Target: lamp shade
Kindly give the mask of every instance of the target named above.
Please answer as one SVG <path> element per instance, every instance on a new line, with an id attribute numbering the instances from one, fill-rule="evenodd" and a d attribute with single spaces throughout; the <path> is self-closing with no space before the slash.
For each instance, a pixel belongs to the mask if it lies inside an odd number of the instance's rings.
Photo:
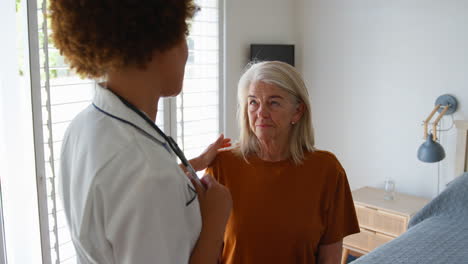
<path id="1" fill-rule="evenodd" d="M 445 152 L 443 148 L 439 143 L 434 141 L 433 138 L 432 133 L 427 136 L 426 142 L 425 142 L 419 147 L 417 155 L 419 160 L 430 163 L 438 162 L 445 158 Z"/>

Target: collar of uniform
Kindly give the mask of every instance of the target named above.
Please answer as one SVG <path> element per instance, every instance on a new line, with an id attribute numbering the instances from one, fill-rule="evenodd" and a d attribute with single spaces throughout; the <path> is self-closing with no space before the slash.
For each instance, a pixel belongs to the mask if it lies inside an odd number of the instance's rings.
<path id="1" fill-rule="evenodd" d="M 125 105 L 114 93 L 98 84 L 96 86 L 96 90 L 93 102 L 95 105 L 104 111 L 119 118 L 131 123 L 137 126 L 160 141 L 166 143 L 165 139 L 152 127 L 141 117 L 134 111 Z"/>

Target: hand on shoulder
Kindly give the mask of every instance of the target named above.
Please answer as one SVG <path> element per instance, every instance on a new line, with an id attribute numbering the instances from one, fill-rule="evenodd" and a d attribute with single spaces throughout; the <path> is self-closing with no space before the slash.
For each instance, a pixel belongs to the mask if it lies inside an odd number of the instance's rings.
<path id="1" fill-rule="evenodd" d="M 224 138 L 224 134 L 221 134 L 217 139 L 217 140 L 208 146 L 198 157 L 191 160 L 190 162 L 196 171 L 200 171 L 207 168 L 213 161 L 216 157 L 219 152 L 226 148 L 231 147 L 231 139 L 229 138 Z"/>

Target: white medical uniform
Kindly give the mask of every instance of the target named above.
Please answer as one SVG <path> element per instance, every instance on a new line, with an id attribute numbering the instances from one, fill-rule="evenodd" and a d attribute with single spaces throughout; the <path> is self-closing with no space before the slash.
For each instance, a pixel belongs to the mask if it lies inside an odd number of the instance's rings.
<path id="1" fill-rule="evenodd" d="M 98 86 L 93 103 L 73 120 L 66 133 L 62 147 L 60 174 L 60 187 L 67 219 L 70 227 L 72 239 L 77 252 L 78 263 L 121 263 L 130 264 L 149 263 L 176 264 L 187 263 L 201 230 L 201 218 L 199 204 L 193 186 L 179 167 L 174 155 L 163 138 L 135 112 L 123 104 L 117 96 L 105 88 Z"/>

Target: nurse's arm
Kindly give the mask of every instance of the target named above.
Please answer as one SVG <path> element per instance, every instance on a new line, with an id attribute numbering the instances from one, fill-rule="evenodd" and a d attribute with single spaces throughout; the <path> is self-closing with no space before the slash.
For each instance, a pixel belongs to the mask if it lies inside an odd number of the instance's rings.
<path id="1" fill-rule="evenodd" d="M 204 189 L 195 182 L 193 182 L 198 194 L 198 197 L 202 219 L 202 229 L 198 240 L 191 254 L 189 264 L 215 264 L 218 262 L 221 252 L 223 244 L 223 240 L 226 224 L 229 217 L 232 206 L 232 199 L 230 193 L 226 187 L 220 184 L 210 175 L 205 175 L 201 180 L 207 189 Z"/>
<path id="2" fill-rule="evenodd" d="M 209 232 L 203 232 L 203 230 L 192 253 L 189 264 L 215 264 L 219 261 L 222 250 L 223 241 L 222 237 L 220 238 L 216 238 L 209 234 Z"/>
<path id="3" fill-rule="evenodd" d="M 338 264 L 341 262 L 342 246 L 342 241 L 341 241 L 331 244 L 323 245 L 319 246 L 318 259 L 318 264 Z"/>

